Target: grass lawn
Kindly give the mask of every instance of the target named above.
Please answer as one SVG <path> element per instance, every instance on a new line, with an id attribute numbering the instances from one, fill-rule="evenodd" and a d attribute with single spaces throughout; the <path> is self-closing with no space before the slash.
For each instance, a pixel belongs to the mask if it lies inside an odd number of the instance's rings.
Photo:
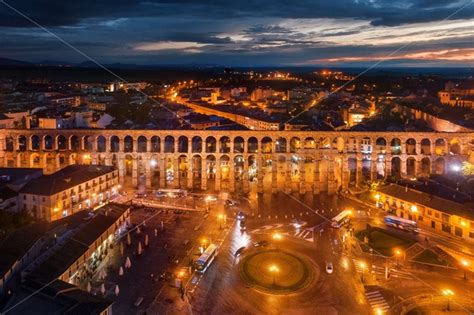
<path id="1" fill-rule="evenodd" d="M 434 265 L 449 266 L 449 264 L 445 261 L 441 259 L 439 259 L 438 255 L 432 251 L 427 249 L 425 249 L 425 250 L 416 256 L 413 260 L 417 262 L 432 264 Z"/>
<path id="2" fill-rule="evenodd" d="M 356 237 L 363 242 L 366 235 L 369 241 L 367 245 L 374 250 L 374 253 L 378 253 L 387 256 L 392 256 L 394 248 L 406 249 L 415 242 L 407 238 L 400 237 L 396 235 L 391 234 L 384 230 L 372 226 L 369 230 L 362 230 L 356 232 Z M 364 250 L 367 249 L 366 246 L 362 246 Z"/>

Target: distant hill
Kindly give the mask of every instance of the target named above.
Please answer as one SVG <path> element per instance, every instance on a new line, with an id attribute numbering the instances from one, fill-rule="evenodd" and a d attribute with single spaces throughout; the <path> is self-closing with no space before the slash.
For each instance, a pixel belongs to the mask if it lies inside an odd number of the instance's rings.
<path id="1" fill-rule="evenodd" d="M 32 63 L 12 59 L 4 58 L 0 58 L 0 65 L 3 66 L 30 66 L 35 65 Z"/>

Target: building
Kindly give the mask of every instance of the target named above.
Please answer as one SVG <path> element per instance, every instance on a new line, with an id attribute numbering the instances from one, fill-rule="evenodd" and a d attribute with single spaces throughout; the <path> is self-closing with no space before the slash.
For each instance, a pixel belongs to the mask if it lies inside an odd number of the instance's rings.
<path id="1" fill-rule="evenodd" d="M 474 242 L 474 209 L 468 206 L 435 196 L 416 190 L 398 185 L 392 184 L 377 190 L 375 197 L 377 205 L 387 211 L 400 217 L 416 221 L 421 228 L 433 230 L 441 234 L 447 234 L 472 241 Z"/>
<path id="2" fill-rule="evenodd" d="M 439 99 L 442 104 L 451 106 L 456 107 L 463 107 L 474 108 L 474 82 L 467 82 L 460 84 L 456 84 L 450 81 L 445 84 L 445 89 L 438 92 Z"/>
<path id="3" fill-rule="evenodd" d="M 114 167 L 110 166 L 84 165 L 70 165 L 55 173 L 50 175 L 44 175 L 31 181 L 22 188 L 19 192 L 19 206 L 20 210 L 29 211 L 37 219 L 49 221 L 54 221 L 80 211 L 97 207 L 108 201 L 110 197 L 117 193 L 118 187 L 118 172 Z"/>

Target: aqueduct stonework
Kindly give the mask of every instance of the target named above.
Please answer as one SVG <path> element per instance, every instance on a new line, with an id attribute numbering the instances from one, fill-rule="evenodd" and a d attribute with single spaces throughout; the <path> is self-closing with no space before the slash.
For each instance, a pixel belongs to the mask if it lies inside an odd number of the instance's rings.
<path id="1" fill-rule="evenodd" d="M 121 183 L 145 186 L 150 189 L 165 188 L 189 188 L 237 191 L 246 191 L 255 186 L 259 192 L 293 191 L 318 193 L 323 192 L 332 193 L 339 189 L 361 184 L 365 181 L 392 176 L 398 178 L 417 177 L 454 171 L 458 171 L 462 161 L 474 160 L 474 133 L 368 132 L 280 131 L 122 130 L 70 129 L 61 130 L 30 129 L 5 129 L 0 132 L 0 164 L 5 167 L 42 167 L 47 174 L 73 163 L 112 165 L 117 166 Z"/>

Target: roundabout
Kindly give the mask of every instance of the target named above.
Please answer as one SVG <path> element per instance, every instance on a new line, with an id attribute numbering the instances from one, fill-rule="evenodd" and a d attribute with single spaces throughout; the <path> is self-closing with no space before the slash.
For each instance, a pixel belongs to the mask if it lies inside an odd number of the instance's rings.
<path id="1" fill-rule="evenodd" d="M 276 249 L 270 249 L 252 252 L 245 256 L 240 263 L 239 269 L 241 278 L 250 286 L 260 291 L 275 294 L 287 294 L 299 291 L 306 287 L 315 277 L 314 267 L 304 258 L 289 251 Z"/>

